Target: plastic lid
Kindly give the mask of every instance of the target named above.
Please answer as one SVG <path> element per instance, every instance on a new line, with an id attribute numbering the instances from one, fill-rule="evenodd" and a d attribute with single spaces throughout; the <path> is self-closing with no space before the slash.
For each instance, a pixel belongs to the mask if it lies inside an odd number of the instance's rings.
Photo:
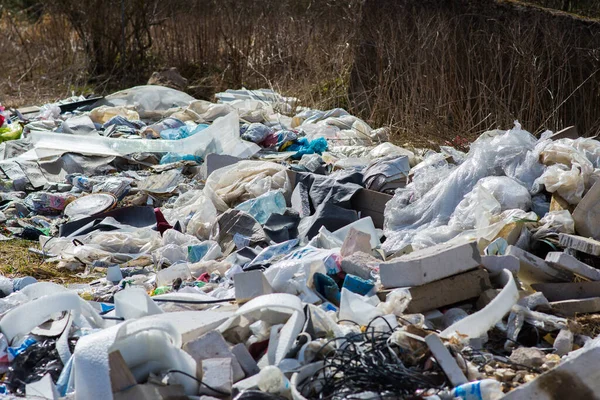
<path id="1" fill-rule="evenodd" d="M 107 211 L 116 205 L 117 201 L 116 197 L 109 193 L 96 193 L 81 197 L 73 201 L 66 206 L 63 214 L 73 220 L 91 216 Z"/>

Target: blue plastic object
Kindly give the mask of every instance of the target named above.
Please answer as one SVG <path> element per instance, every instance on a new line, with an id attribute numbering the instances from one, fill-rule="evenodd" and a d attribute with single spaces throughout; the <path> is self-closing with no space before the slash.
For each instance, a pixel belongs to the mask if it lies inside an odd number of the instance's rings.
<path id="1" fill-rule="evenodd" d="M 246 212 L 255 218 L 261 225 L 265 223 L 272 214 L 283 214 L 286 209 L 286 202 L 282 192 L 278 191 L 270 191 L 258 197 L 246 201 L 235 207 L 235 209 Z"/>
<path id="2" fill-rule="evenodd" d="M 354 275 L 347 274 L 344 280 L 343 287 L 354 293 L 356 293 L 364 296 L 372 290 L 374 286 L 374 282 L 370 280 L 366 280 Z"/>
<path id="3" fill-rule="evenodd" d="M 308 142 L 308 139 L 304 138 L 297 139 L 297 141 L 291 145 L 285 150 L 290 151 L 297 151 L 292 157 L 294 159 L 300 159 L 303 155 L 308 154 L 317 154 L 321 155 L 325 151 L 326 151 L 328 146 L 326 138 L 320 137 Z"/>

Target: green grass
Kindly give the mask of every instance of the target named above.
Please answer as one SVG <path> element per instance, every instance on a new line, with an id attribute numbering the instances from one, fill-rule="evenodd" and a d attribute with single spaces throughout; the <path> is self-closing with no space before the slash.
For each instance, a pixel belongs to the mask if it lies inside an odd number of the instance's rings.
<path id="1" fill-rule="evenodd" d="M 64 269 L 57 269 L 57 264 L 43 262 L 43 258 L 28 251 L 29 247 L 40 248 L 37 242 L 19 239 L 13 240 L 0 242 L 0 275 L 12 278 L 26 276 L 31 276 L 40 281 L 50 281 L 61 284 L 88 282 L 91 279 L 85 279 L 77 277 L 74 272 Z"/>

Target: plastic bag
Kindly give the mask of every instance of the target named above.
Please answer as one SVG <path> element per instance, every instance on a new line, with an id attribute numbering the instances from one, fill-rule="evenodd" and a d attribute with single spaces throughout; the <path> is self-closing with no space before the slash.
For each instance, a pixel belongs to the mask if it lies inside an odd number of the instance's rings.
<path id="1" fill-rule="evenodd" d="M 555 164 L 547 168 L 543 175 L 539 178 L 539 182 L 544 184 L 548 192 L 552 193 L 556 192 L 570 204 L 577 204 L 581 201 L 585 187 L 585 177 L 582 171 L 577 165 L 573 165 L 570 169 L 565 165 L 561 164 Z"/>
<path id="2" fill-rule="evenodd" d="M 153 113 L 160 115 L 169 109 L 175 106 L 186 106 L 195 100 L 193 97 L 185 93 L 171 88 L 154 85 L 142 85 L 119 91 L 105 97 L 100 103 L 110 106 L 128 106 L 135 107 L 136 111 L 144 117 L 152 116 Z"/>
<path id="3" fill-rule="evenodd" d="M 32 344 L 14 359 L 10 366 L 7 374 L 5 383 L 11 392 L 23 396 L 25 395 L 25 388 L 26 384 L 38 381 L 45 375 L 49 373 L 53 381 L 57 381 L 63 369 L 63 364 L 56 349 L 56 339 L 47 339 Z"/>
<path id="4" fill-rule="evenodd" d="M 271 162 L 253 161 L 241 161 L 236 164 L 219 169 L 213 172 L 208 178 L 203 192 L 211 199 L 217 210 L 221 211 L 225 211 L 229 208 L 248 200 L 257 197 L 270 191 L 281 189 L 284 193 L 288 193 L 291 189 L 291 185 L 288 178 L 286 167 L 282 165 Z"/>
<path id="5" fill-rule="evenodd" d="M 232 112 L 217 120 L 200 134 L 177 140 L 152 140 L 148 139 L 130 140 L 125 140 L 118 138 L 108 138 L 101 136 L 86 136 L 85 141 L 74 141 L 70 135 L 58 135 L 52 132 L 32 131 L 31 136 L 37 156 L 41 158 L 69 152 L 88 155 L 123 156 L 135 153 L 165 153 L 192 154 L 198 157 L 205 157 L 208 153 L 225 154 L 242 158 L 250 157 L 261 149 L 258 145 L 241 140 L 239 136 L 239 119 L 236 113 Z"/>
<path id="6" fill-rule="evenodd" d="M 168 222 L 173 226 L 178 220 L 184 232 L 197 238 L 206 239 L 210 236 L 210 232 L 217 218 L 217 211 L 209 198 L 200 190 L 191 190 L 181 195 L 180 195 L 170 209 L 163 207 L 161 210 Z"/>
<path id="7" fill-rule="evenodd" d="M 532 238 L 535 240 L 540 240 L 553 233 L 566 233 L 571 234 L 575 233 L 575 223 L 569 211 L 567 210 L 563 210 L 559 211 L 552 211 L 548 213 L 539 221 L 540 227 L 533 233 Z"/>
<path id="8" fill-rule="evenodd" d="M 117 231 L 102 232 L 98 231 L 90 233 L 82 242 L 93 246 L 101 250 L 112 253 L 129 254 L 142 254 L 149 253 L 161 246 L 162 241 L 159 232 L 148 229 L 137 229 L 129 232 Z"/>
<path id="9" fill-rule="evenodd" d="M 278 190 L 274 191 L 270 191 L 253 199 L 248 200 L 235 207 L 238 210 L 246 212 L 255 218 L 261 225 L 265 224 L 269 217 L 273 214 L 283 214 L 286 209 L 286 201 L 281 191 Z"/>
<path id="10" fill-rule="evenodd" d="M 505 176 L 493 176 L 481 179 L 477 185 L 480 185 L 491 193 L 501 206 L 501 211 L 513 209 L 519 209 L 527 211 L 531 208 L 531 196 L 528 190 L 515 180 Z"/>
<path id="11" fill-rule="evenodd" d="M 101 106 L 92 110 L 89 115 L 90 119 L 95 123 L 104 124 L 116 116 L 120 116 L 129 120 L 136 121 L 140 119 L 139 114 L 135 111 L 131 109 L 124 106 L 113 107 L 107 106 Z"/>
<path id="12" fill-rule="evenodd" d="M 256 143 L 262 142 L 268 135 L 273 133 L 272 129 L 260 123 L 252 123 L 242 132 L 241 137 L 242 139 Z"/>
<path id="13" fill-rule="evenodd" d="M 503 174 L 512 178 L 523 185 L 532 193 L 535 189 L 534 181 L 542 174 L 544 166 L 538 163 L 537 157 L 547 143 L 543 140 L 538 142 L 536 138 L 523 130 L 517 122 L 514 128 L 508 131 L 492 131 L 484 133 L 473 143 L 465 161 L 459 166 L 453 169 L 443 180 L 439 181 L 420 198 L 408 205 L 404 203 L 405 199 L 397 195 L 387 203 L 384 215 L 385 219 L 384 227 L 387 239 L 383 246 L 384 251 L 390 252 L 400 249 L 411 242 L 412 238 L 418 231 L 447 224 L 452 214 L 465 195 L 471 191 L 480 179 L 489 176 Z"/>

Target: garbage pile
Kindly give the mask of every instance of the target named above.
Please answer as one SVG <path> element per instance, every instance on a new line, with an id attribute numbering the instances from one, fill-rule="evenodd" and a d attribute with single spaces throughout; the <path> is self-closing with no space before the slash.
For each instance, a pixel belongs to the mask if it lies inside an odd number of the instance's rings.
<path id="1" fill-rule="evenodd" d="M 90 283 L 61 285 L 25 277 L 0 279 L 0 321 L 1 393 L 9 397 L 95 399 L 169 399 L 173 398 L 300 399 L 384 398 L 471 399 L 596 398 L 595 362 L 600 352 L 600 200 L 600 141 L 579 137 L 572 128 L 535 137 L 516 123 L 512 129 L 485 132 L 464 152 L 444 145 L 437 151 L 396 146 L 388 141 L 389 129 L 375 129 L 341 109 L 322 111 L 299 107 L 296 100 L 268 90 L 229 90 L 217 95 L 218 103 L 197 100 L 176 89 L 147 85 L 96 98 L 77 97 L 39 107 L 0 111 L 0 182 L 2 239 L 23 238 L 40 242 L 30 250 L 57 268 L 72 271 Z"/>

